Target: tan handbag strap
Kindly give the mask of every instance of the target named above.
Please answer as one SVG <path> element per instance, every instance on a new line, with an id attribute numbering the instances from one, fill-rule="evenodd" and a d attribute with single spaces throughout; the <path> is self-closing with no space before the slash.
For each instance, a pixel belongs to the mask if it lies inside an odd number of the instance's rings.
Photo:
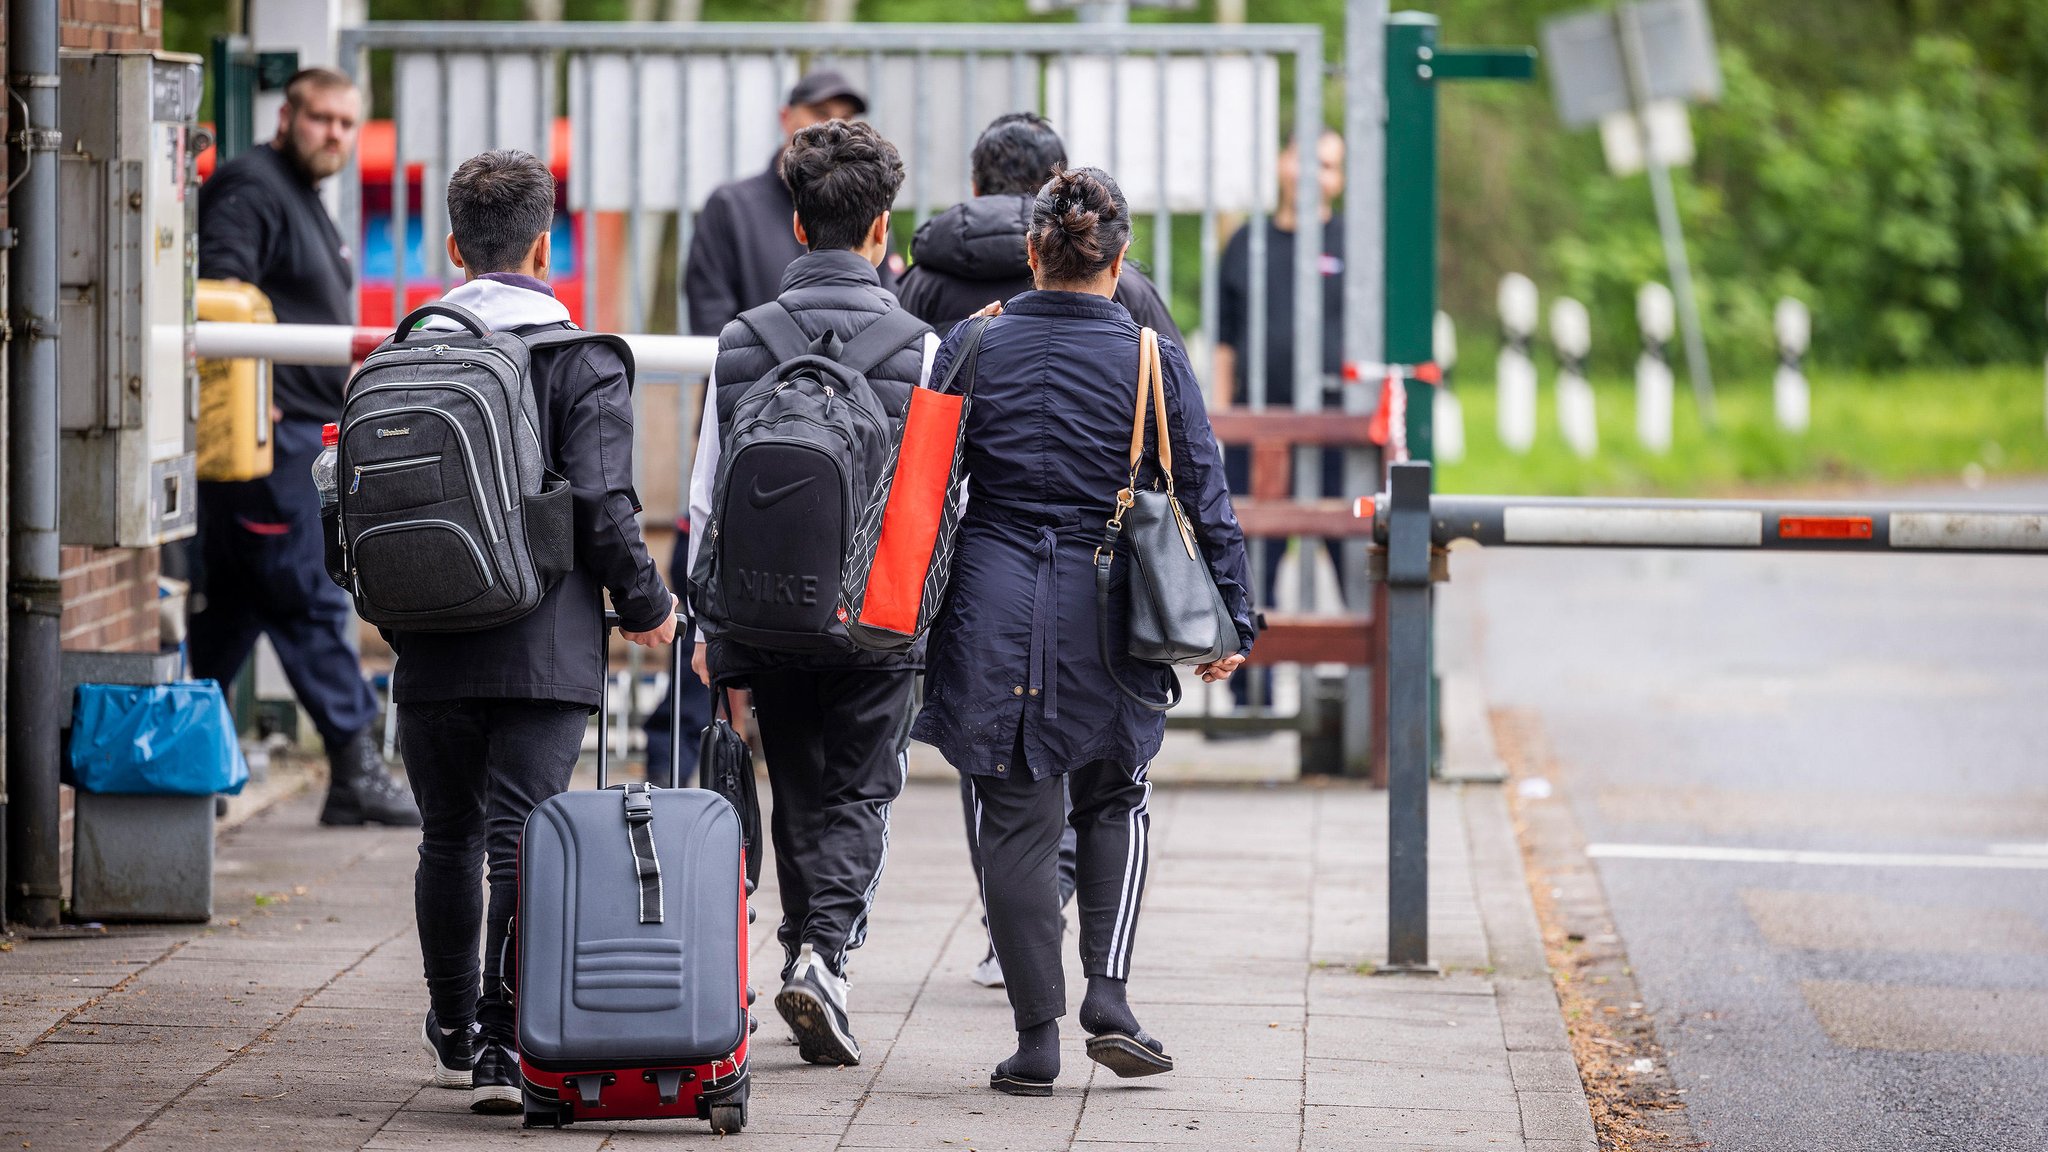
<path id="1" fill-rule="evenodd" d="M 1154 370 L 1156 361 L 1155 355 L 1156 331 L 1144 327 L 1141 331 L 1140 352 L 1136 392 L 1136 404 L 1128 455 L 1128 470 L 1135 479 L 1142 455 L 1148 403 L 1152 392 L 1151 374 Z"/>
<path id="2" fill-rule="evenodd" d="M 1164 395 L 1163 371 L 1157 331 L 1145 329 L 1149 340 L 1145 344 L 1149 359 L 1154 413 L 1156 421 L 1157 439 L 1156 451 L 1169 492 L 1173 487 L 1173 465 L 1168 423 L 1167 407 Z"/>

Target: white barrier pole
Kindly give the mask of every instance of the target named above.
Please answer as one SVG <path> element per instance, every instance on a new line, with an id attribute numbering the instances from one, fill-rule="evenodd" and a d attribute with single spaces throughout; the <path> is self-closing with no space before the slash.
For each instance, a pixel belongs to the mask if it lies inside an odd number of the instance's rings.
<path id="1" fill-rule="evenodd" d="M 1637 314 L 1643 345 L 1636 367 L 1636 427 L 1639 443 L 1647 450 L 1658 455 L 1666 454 L 1671 447 L 1674 400 L 1674 378 L 1668 357 L 1669 345 L 1675 325 L 1675 304 L 1671 291 L 1660 282 L 1642 284 L 1637 297 Z"/>
<path id="2" fill-rule="evenodd" d="M 1804 433 L 1810 425 L 1810 390 L 1803 369 L 1802 361 L 1810 342 L 1810 313 L 1804 304 L 1790 296 L 1779 300 L 1774 310 L 1774 328 L 1779 350 L 1779 364 L 1774 377 L 1774 407 L 1779 428 L 1789 432 Z"/>
<path id="3" fill-rule="evenodd" d="M 1584 376 L 1584 361 L 1590 350 L 1590 317 L 1584 305 L 1568 296 L 1555 301 L 1551 313 L 1551 334 L 1560 362 L 1557 390 L 1557 412 L 1561 432 L 1570 449 L 1582 459 L 1591 458 L 1598 450 L 1598 434 L 1594 393 Z"/>
<path id="4" fill-rule="evenodd" d="M 253 358 L 292 364 L 349 365 L 366 356 L 390 335 L 389 329 L 336 325 L 235 323 L 202 321 L 195 325 L 195 356 L 207 359 Z M 623 334 L 641 372 L 708 374 L 716 349 L 716 338 L 657 334 Z"/>
<path id="5" fill-rule="evenodd" d="M 1440 310 L 1435 314 L 1433 328 L 1433 358 L 1440 371 L 1439 385 L 1434 389 L 1433 414 L 1434 455 L 1437 462 L 1447 464 L 1459 463 L 1465 456 L 1465 429 L 1462 405 L 1453 387 L 1453 372 L 1457 358 L 1455 325 L 1448 313 Z"/>
<path id="6" fill-rule="evenodd" d="M 1501 282 L 1496 296 L 1503 336 L 1496 369 L 1497 390 L 1496 419 L 1498 436 L 1503 445 L 1517 455 L 1526 454 L 1533 445 L 1536 431 L 1537 377 L 1529 349 L 1539 323 L 1539 298 L 1535 283 L 1520 273 L 1509 273 Z"/>

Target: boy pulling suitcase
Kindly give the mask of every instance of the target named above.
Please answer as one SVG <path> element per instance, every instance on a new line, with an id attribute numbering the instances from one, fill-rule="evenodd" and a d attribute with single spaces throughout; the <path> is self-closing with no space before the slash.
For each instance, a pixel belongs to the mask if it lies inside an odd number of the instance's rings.
<path id="1" fill-rule="evenodd" d="M 603 684 L 603 593 L 608 591 L 626 640 L 653 648 L 673 641 L 676 604 L 638 534 L 632 483 L 631 366 L 618 346 L 577 334 L 546 281 L 556 186 L 547 166 L 525 152 L 493 150 L 464 161 L 448 183 L 449 257 L 468 277 L 444 299 L 492 331 L 518 333 L 530 353 L 523 376 L 505 383 L 508 396 L 530 390 L 534 427 L 511 420 L 510 444 L 459 430 L 455 407 L 402 394 L 365 425 L 345 427 L 340 513 L 356 553 L 342 560 L 360 601 L 381 595 L 384 610 L 421 612 L 418 623 L 386 627 L 397 658 L 392 685 L 406 774 L 424 819 L 414 897 L 430 1003 L 423 1031 L 438 1086 L 468 1089 L 475 1111 L 517 1113 L 523 1108 L 510 972 L 501 970 L 517 898 L 517 854 L 522 829 L 535 806 L 566 789 Z M 537 605 L 516 618 L 478 630 L 436 631 L 434 581 L 447 578 L 539 592 Z M 376 550 L 373 533 L 394 537 L 408 530 L 478 564 L 411 563 L 422 547 Z M 568 563 L 494 566 L 498 551 L 523 522 L 536 554 L 548 550 Z M 521 504 L 509 472 L 529 470 L 526 436 L 538 444 L 540 491 L 517 521 L 498 500 Z M 543 548 L 535 524 L 560 524 L 569 538 Z M 539 508 L 566 480 L 568 516 Z M 387 450 L 394 459 L 348 467 L 352 448 L 363 456 Z M 429 342 L 416 339 L 388 344 L 401 360 Z M 422 327 L 456 329 L 456 321 L 434 317 Z M 465 500 L 445 500 L 438 518 L 430 501 L 461 492 Z M 457 360 L 462 334 L 449 339 L 449 361 Z M 488 864 L 488 908 L 477 879 Z M 393 361 L 367 363 L 360 381 Z M 470 352 L 476 364 L 492 367 L 490 355 Z M 486 418 L 505 420 L 479 397 Z M 475 534 L 456 524 L 474 515 Z"/>

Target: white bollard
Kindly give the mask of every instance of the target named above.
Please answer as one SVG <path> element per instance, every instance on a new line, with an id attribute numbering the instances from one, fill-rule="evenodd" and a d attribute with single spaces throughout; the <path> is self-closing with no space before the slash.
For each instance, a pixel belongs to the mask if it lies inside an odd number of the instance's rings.
<path id="1" fill-rule="evenodd" d="M 1779 300 L 1774 310 L 1774 328 L 1778 344 L 1779 364 L 1774 377 L 1774 407 L 1779 428 L 1789 432 L 1804 433 L 1810 425 L 1810 389 L 1801 364 L 1810 342 L 1810 313 L 1804 304 L 1790 296 Z"/>
<path id="2" fill-rule="evenodd" d="M 1509 273 L 1501 281 L 1496 298 L 1504 337 L 1496 366 L 1497 393 L 1496 410 L 1498 437 L 1504 446 L 1517 455 L 1528 453 L 1536 437 L 1537 377 L 1530 350 L 1539 322 L 1539 296 L 1533 281 L 1520 273 Z"/>
<path id="3" fill-rule="evenodd" d="M 1465 456 L 1465 429 L 1461 403 L 1453 387 L 1453 370 L 1457 360 L 1455 327 L 1452 317 L 1440 310 L 1435 314 L 1433 329 L 1433 358 L 1440 371 L 1440 380 L 1435 388 L 1432 414 L 1435 458 L 1438 463 L 1456 464 Z"/>
<path id="4" fill-rule="evenodd" d="M 1585 358 L 1590 350 L 1590 317 L 1584 305 L 1566 296 L 1556 301 L 1551 310 L 1551 337 L 1561 364 L 1557 389 L 1557 410 L 1561 433 L 1570 449 L 1582 459 L 1591 458 L 1598 450 L 1598 437 L 1595 399 L 1590 385 L 1583 375 Z"/>
<path id="5" fill-rule="evenodd" d="M 1643 448 L 1657 455 L 1667 454 L 1671 446 L 1674 399 L 1674 376 L 1668 358 L 1669 345 L 1675 326 L 1675 307 L 1671 291 L 1661 283 L 1645 283 L 1638 291 L 1637 314 L 1644 348 L 1636 363 L 1636 432 Z"/>

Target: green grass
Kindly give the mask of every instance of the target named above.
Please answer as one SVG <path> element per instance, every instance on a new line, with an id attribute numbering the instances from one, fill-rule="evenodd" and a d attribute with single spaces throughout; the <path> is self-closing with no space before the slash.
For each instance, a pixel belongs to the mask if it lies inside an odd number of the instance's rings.
<path id="1" fill-rule="evenodd" d="M 1878 376 L 1818 369 L 1812 376 L 1812 428 L 1801 437 L 1779 432 L 1775 425 L 1768 379 L 1724 381 L 1718 391 L 1720 426 L 1713 434 L 1703 430 L 1683 379 L 1678 386 L 1672 450 L 1662 458 L 1646 452 L 1635 441 L 1633 383 L 1619 378 L 1595 379 L 1601 447 L 1591 460 L 1578 460 L 1565 445 L 1557 429 L 1553 373 L 1546 371 L 1539 389 L 1538 441 L 1526 456 L 1516 457 L 1501 446 L 1496 433 L 1491 362 L 1465 367 L 1457 390 L 1465 412 L 1467 457 L 1439 470 L 1438 489 L 1458 493 L 1582 495 L 1710 495 L 1768 488 L 1822 488 L 1926 480 L 1954 482 L 1976 467 L 1988 476 L 2048 473 L 2048 432 L 2044 432 L 2044 377 L 2040 365 L 1918 370 Z"/>

